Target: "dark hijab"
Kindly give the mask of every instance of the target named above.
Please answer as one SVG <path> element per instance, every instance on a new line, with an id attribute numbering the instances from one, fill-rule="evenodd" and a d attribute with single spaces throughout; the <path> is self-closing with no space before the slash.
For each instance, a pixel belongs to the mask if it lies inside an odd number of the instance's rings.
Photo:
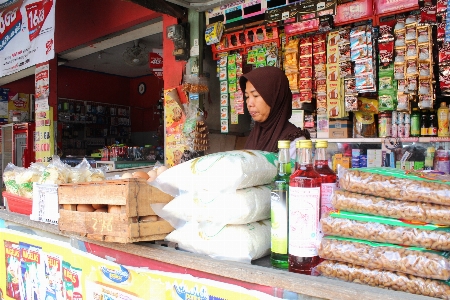
<path id="1" fill-rule="evenodd" d="M 292 114 L 292 94 L 289 86 L 289 82 L 284 72 L 278 68 L 270 66 L 255 69 L 248 73 L 241 76 L 239 82 L 242 91 L 245 95 L 246 82 L 250 81 L 260 95 L 271 109 L 268 118 L 263 122 L 255 122 L 255 125 L 247 139 L 245 149 L 261 150 L 273 152 L 278 152 L 278 140 L 288 140 L 292 141 L 297 138 L 303 136 L 308 140 L 310 137 L 309 132 L 301 129 L 289 122 Z"/>

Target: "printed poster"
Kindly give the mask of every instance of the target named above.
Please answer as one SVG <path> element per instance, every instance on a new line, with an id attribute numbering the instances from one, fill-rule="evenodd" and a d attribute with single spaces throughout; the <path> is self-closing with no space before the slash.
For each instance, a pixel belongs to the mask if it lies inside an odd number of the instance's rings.
<path id="1" fill-rule="evenodd" d="M 258 291 L 249 290 L 236 285 L 195 277 L 190 275 L 151 270 L 146 268 L 140 268 L 124 266 L 79 250 L 72 247 L 69 243 L 43 237 L 36 236 L 5 228 L 0 228 L 0 274 L 0 299 L 8 300 L 12 299 L 31 300 L 37 299 L 54 300 L 92 300 L 96 299 L 111 300 L 178 300 L 201 299 L 244 299 L 248 300 L 267 299 L 280 299 Z"/>
<path id="2" fill-rule="evenodd" d="M 165 136 L 166 134 L 165 143 L 165 166 L 171 167 L 181 163 L 184 151 L 187 147 L 184 136 L 183 131 L 186 121 L 186 113 L 183 104 L 180 99 L 176 88 L 172 89 L 164 90 L 164 99 L 165 121 Z"/>
<path id="3" fill-rule="evenodd" d="M 0 30 L 0 77 L 6 76 L 36 65 L 40 63 L 48 61 L 54 58 L 55 4 L 56 0 L 0 0 L 0 16 L 2 16 Z"/>
<path id="4" fill-rule="evenodd" d="M 51 158 L 54 153 L 54 139 L 53 135 L 54 129 L 54 123 L 52 119 L 53 112 L 53 108 L 51 106 L 49 111 L 44 111 L 36 112 L 36 120 L 35 122 L 36 126 L 36 130 L 34 134 L 34 149 L 36 156 L 36 162 L 50 162 Z"/>

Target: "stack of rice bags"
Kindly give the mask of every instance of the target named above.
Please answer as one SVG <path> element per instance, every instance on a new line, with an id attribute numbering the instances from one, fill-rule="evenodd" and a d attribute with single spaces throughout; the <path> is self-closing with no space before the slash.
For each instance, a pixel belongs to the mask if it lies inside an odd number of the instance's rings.
<path id="1" fill-rule="evenodd" d="M 405 174 L 403 170 L 387 168 L 339 169 L 341 191 L 335 191 L 332 197 L 332 205 L 338 210 L 320 221 L 325 235 L 319 248 L 319 255 L 326 260 L 317 266 L 317 271 L 325 276 L 401 291 L 446 299 L 450 299 L 450 286 L 447 281 L 450 277 L 450 262 L 449 257 L 450 243 L 450 184 L 438 178 L 424 178 L 426 173 Z"/>
<path id="2" fill-rule="evenodd" d="M 211 154 L 191 160 L 175 166 L 162 173 L 150 184 L 175 197 L 169 204 L 155 204 L 151 206 L 158 215 L 171 223 L 175 230 L 167 236 L 166 240 L 177 243 L 180 249 L 196 253 L 208 255 L 214 258 L 244 262 L 249 263 L 253 260 L 267 255 L 270 250 L 270 202 L 271 184 L 277 172 L 276 163 L 277 156 L 273 153 L 253 150 L 236 150 Z"/>

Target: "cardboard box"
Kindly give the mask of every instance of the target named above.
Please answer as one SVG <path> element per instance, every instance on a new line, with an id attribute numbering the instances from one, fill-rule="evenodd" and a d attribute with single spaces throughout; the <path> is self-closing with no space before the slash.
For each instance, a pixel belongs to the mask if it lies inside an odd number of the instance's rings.
<path id="1" fill-rule="evenodd" d="M 348 138 L 352 137 L 352 128 L 353 126 L 351 121 L 347 120 L 330 120 L 329 125 L 329 138 Z"/>
<path id="2" fill-rule="evenodd" d="M 60 207 L 59 229 L 64 232 L 74 232 L 91 239 L 110 242 L 127 243 L 156 240 L 163 240 L 167 234 L 175 229 L 165 220 L 160 220 L 149 222 L 140 222 L 140 217 L 156 216 L 150 205 L 154 203 L 169 203 L 173 197 L 148 184 L 145 179 L 131 179 L 111 180 L 74 184 L 61 184 L 58 189 L 58 200 Z M 92 212 L 83 212 L 75 210 L 78 204 L 102 204 L 120 206 L 120 213 Z"/>

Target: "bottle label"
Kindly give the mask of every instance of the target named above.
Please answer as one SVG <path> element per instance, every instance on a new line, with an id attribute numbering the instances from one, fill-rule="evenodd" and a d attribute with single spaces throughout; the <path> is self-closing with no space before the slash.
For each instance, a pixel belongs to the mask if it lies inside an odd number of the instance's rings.
<path id="1" fill-rule="evenodd" d="M 337 183 L 322 183 L 321 186 L 321 202 L 320 200 L 321 206 L 320 213 L 320 218 L 325 218 L 329 216 L 330 212 L 334 209 L 331 202 L 332 202 L 332 195 L 333 191 L 337 189 Z"/>
<path id="2" fill-rule="evenodd" d="M 420 135 L 420 119 L 414 116 L 414 117 L 411 118 L 411 135 L 416 136 Z"/>
<path id="3" fill-rule="evenodd" d="M 287 189 L 279 189 L 275 188 L 271 193 L 271 252 L 282 254 L 287 254 L 288 227 L 287 216 L 287 201 L 288 193 Z"/>
<path id="4" fill-rule="evenodd" d="M 295 187 L 289 186 L 289 236 L 289 254 L 300 257 L 310 257 L 317 256 L 318 254 L 317 248 L 320 242 L 319 222 L 320 204 L 320 188 L 307 188 Z"/>

